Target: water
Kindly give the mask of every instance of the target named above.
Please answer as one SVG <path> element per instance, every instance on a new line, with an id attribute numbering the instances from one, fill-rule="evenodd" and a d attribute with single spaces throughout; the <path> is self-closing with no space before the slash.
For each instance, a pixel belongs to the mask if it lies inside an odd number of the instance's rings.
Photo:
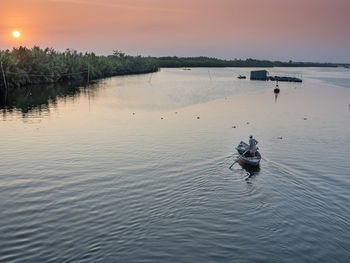
<path id="1" fill-rule="evenodd" d="M 281 92 L 277 98 L 272 91 L 275 83 L 235 79 L 240 74 L 247 74 L 252 69 L 196 69 L 186 71 L 179 69 L 164 69 L 154 74 L 118 77 L 102 80 L 85 88 L 60 87 L 57 93 L 55 87 L 35 87 L 2 97 L 3 109 L 0 125 L 1 142 L 0 181 L 0 262 L 282 262 L 348 262 L 350 255 L 350 210 L 349 206 L 350 172 L 349 154 L 350 150 L 350 71 L 346 69 L 288 68 L 272 68 L 270 73 L 303 75 L 303 84 L 280 83 Z M 234 148 L 240 140 L 247 140 L 250 133 L 257 138 L 263 159 L 258 170 L 243 169 L 238 163 L 228 170 L 234 159 Z"/>

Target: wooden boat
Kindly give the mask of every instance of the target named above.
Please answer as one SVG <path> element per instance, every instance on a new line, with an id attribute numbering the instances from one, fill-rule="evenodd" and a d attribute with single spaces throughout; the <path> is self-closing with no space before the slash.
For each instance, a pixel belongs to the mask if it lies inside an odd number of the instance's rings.
<path id="1" fill-rule="evenodd" d="M 246 143 L 242 141 L 241 141 L 237 147 L 236 148 L 236 149 L 240 155 L 244 154 L 239 160 L 240 163 L 245 165 L 258 166 L 260 162 L 261 158 L 261 154 L 257 150 L 255 153 L 255 157 L 251 156 L 249 149 L 249 145 Z"/>

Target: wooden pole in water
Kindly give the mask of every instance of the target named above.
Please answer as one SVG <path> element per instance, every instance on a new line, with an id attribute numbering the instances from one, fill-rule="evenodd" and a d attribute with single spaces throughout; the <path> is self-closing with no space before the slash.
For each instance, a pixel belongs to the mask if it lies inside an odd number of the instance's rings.
<path id="1" fill-rule="evenodd" d="M 211 74 L 209 69 L 208 68 L 208 72 L 210 79 L 211 82 L 212 80 Z"/>
<path id="2" fill-rule="evenodd" d="M 88 62 L 88 70 L 87 83 L 89 83 L 90 73 L 90 65 Z"/>
<path id="3" fill-rule="evenodd" d="M 152 72 L 150 74 L 149 83 L 151 83 L 151 81 L 153 74 L 155 71 L 155 67 L 154 65 Z"/>
<path id="4" fill-rule="evenodd" d="M 1 62 L 1 68 L 3 76 L 4 84 L 7 92 L 7 85 L 4 71 L 3 66 L 2 60 Z"/>

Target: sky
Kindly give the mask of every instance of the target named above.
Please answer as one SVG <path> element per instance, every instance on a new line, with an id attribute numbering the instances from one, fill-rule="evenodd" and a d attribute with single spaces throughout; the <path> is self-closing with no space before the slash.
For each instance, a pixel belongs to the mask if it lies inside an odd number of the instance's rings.
<path id="1" fill-rule="evenodd" d="M 0 49 L 10 49 L 21 45 L 29 47 L 36 45 L 42 47 L 51 47 L 61 51 L 70 48 L 85 52 L 94 52 L 100 55 L 112 54 L 114 50 L 120 50 L 130 55 L 157 56 L 205 56 L 229 59 L 243 59 L 250 58 L 287 61 L 304 61 L 350 63 L 350 0 L 345 0 L 0 0 Z M 21 37 L 15 39 L 11 34 L 14 29 L 21 31 Z"/>

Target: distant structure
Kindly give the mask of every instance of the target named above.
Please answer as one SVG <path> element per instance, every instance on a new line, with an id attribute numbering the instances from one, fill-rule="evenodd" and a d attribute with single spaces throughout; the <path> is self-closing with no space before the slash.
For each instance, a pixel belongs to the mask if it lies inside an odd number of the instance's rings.
<path id="1" fill-rule="evenodd" d="M 250 74 L 250 80 L 260 80 L 267 81 L 265 80 L 277 81 L 296 82 L 302 82 L 302 80 L 301 78 L 282 76 L 268 76 L 268 71 L 264 70 L 258 70 L 254 71 L 251 71 Z"/>
<path id="2" fill-rule="evenodd" d="M 274 81 L 278 81 L 293 82 L 302 82 L 302 79 L 294 77 L 290 77 L 278 76 L 272 77 L 274 76 L 270 76 L 269 75 L 268 80 Z"/>
<path id="3" fill-rule="evenodd" d="M 250 74 L 250 80 L 265 80 L 269 79 L 267 77 L 268 71 L 264 70 L 257 70 L 255 71 L 251 71 Z"/>

